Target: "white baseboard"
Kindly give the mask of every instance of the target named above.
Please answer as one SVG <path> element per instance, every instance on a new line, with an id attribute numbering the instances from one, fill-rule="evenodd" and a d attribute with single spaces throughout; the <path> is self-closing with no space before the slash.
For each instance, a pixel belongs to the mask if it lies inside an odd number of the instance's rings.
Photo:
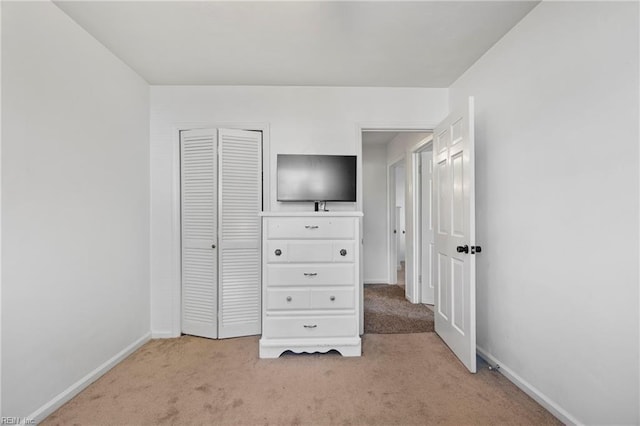
<path id="1" fill-rule="evenodd" d="M 552 400 L 517 374 L 502 362 L 481 347 L 477 346 L 476 348 L 479 356 L 492 365 L 499 365 L 498 371 L 524 392 L 546 409 L 563 423 L 567 425 L 581 425 L 582 423 Z"/>
<path id="2" fill-rule="evenodd" d="M 88 386 L 99 378 L 128 356 L 134 352 L 151 339 L 151 333 L 147 333 L 110 359 L 62 392 L 29 416 L 28 418 L 34 420 L 36 424 L 41 422 L 48 416 L 74 397 Z"/>
<path id="3" fill-rule="evenodd" d="M 156 339 L 161 339 L 176 338 L 181 336 L 179 335 L 174 335 L 176 334 L 170 331 L 152 331 L 151 336 L 151 338 Z"/>
<path id="4" fill-rule="evenodd" d="M 368 284 L 388 284 L 388 278 L 384 277 L 386 278 L 364 278 L 364 280 L 363 281 L 365 285 Z"/>

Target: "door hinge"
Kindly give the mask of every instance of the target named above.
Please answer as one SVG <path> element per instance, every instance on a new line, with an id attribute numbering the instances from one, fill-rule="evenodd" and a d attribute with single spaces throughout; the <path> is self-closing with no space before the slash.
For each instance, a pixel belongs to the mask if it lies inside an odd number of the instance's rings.
<path id="1" fill-rule="evenodd" d="M 418 275 L 418 284 L 422 284 L 422 275 Z"/>

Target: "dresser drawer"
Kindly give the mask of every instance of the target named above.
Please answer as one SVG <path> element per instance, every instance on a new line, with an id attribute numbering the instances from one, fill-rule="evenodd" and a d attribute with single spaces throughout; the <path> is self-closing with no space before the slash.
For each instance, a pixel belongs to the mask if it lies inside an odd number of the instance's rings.
<path id="1" fill-rule="evenodd" d="M 266 293 L 266 310 L 291 310 L 310 309 L 310 294 L 309 290 L 303 289 L 290 288 L 288 289 L 268 289 Z"/>
<path id="2" fill-rule="evenodd" d="M 311 309 L 353 309 L 355 305 L 354 289 L 312 289 L 310 295 Z"/>
<path id="3" fill-rule="evenodd" d="M 272 217 L 266 219 L 266 235 L 267 239 L 353 239 L 355 236 L 354 218 L 350 218 L 338 217 L 334 218 L 326 217 Z"/>
<path id="4" fill-rule="evenodd" d="M 263 337 L 272 338 L 303 338 L 326 337 L 348 337 L 357 335 L 355 316 L 314 317 L 270 317 L 266 316 L 264 320 L 263 327 Z"/>
<path id="5" fill-rule="evenodd" d="M 329 285 L 355 285 L 355 269 L 353 264 L 318 264 L 296 265 L 279 265 L 267 265 L 266 272 L 266 282 L 268 286 Z"/>
<path id="6" fill-rule="evenodd" d="M 316 241 L 312 240 L 300 241 L 272 240 L 267 243 L 267 259 L 269 263 L 308 262 L 354 262 L 354 241 Z"/>

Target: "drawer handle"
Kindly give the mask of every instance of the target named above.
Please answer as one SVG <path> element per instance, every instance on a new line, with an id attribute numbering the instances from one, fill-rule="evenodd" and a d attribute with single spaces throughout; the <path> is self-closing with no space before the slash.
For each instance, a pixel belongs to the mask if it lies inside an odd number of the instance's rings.
<path id="1" fill-rule="evenodd" d="M 305 228 L 308 229 L 317 229 L 320 227 L 317 225 L 305 225 Z"/>
<path id="2" fill-rule="evenodd" d="M 305 271 L 304 276 L 309 277 L 313 277 L 319 275 L 315 272 L 308 273 L 306 272 Z"/>
<path id="3" fill-rule="evenodd" d="M 304 328 L 312 329 L 317 327 L 317 325 L 313 324 L 315 325 L 303 325 Z"/>
<path id="4" fill-rule="evenodd" d="M 291 302 L 292 301 L 292 297 L 291 296 L 287 296 L 286 299 L 287 302 Z"/>
<path id="5" fill-rule="evenodd" d="M 330 295 L 330 301 L 335 301 L 336 297 L 332 295 L 331 297 Z"/>
<path id="6" fill-rule="evenodd" d="M 283 252 L 279 249 L 276 249 L 274 253 L 275 253 L 276 256 L 280 256 L 282 253 Z"/>

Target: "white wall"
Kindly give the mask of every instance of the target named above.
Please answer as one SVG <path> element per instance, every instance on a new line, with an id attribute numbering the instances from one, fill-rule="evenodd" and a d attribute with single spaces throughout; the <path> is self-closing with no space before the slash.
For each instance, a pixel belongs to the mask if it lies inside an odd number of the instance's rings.
<path id="1" fill-rule="evenodd" d="M 0 99 L 0 417 L 3 411 L 2 408 L 2 294 L 2 251 L 2 198 L 1 194 L 2 182 L 2 111 L 2 103 Z M 1 52 L 2 40 L 2 16 L 3 2 L 0 2 L 0 98 L 2 93 L 2 56 Z"/>
<path id="2" fill-rule="evenodd" d="M 365 283 L 388 283 L 387 236 L 387 152 L 385 144 L 364 144 L 362 152 L 363 176 L 363 241 L 363 274 Z"/>
<path id="3" fill-rule="evenodd" d="M 54 398 L 78 389 L 73 386 L 115 356 L 149 335 L 149 150 L 148 146 L 149 86 L 50 2 L 2 2 L 2 386 L 2 416 L 42 416 L 55 406 Z"/>
<path id="4" fill-rule="evenodd" d="M 638 262 L 639 254 L 638 51 L 638 2 L 542 2 L 451 87 L 451 102 L 454 107 L 465 102 L 468 95 L 475 95 L 476 117 L 477 239 L 484 251 L 477 259 L 478 346 L 534 392 L 556 404 L 556 412 L 566 420 L 595 424 L 639 424 L 639 327 Z"/>
<path id="5" fill-rule="evenodd" d="M 416 128 L 430 122 L 438 122 L 447 113 L 447 89 L 366 88 L 295 87 L 151 86 L 151 233 L 152 329 L 155 336 L 171 336 L 179 334 L 179 218 L 177 209 L 178 191 L 177 178 L 178 157 L 176 128 L 245 123 L 268 124 L 270 143 L 270 171 L 265 176 L 271 191 L 268 206 L 273 210 L 312 210 L 312 203 L 282 206 L 275 201 L 275 162 L 277 153 L 305 153 L 360 154 L 361 129 L 366 128 Z M 328 203 L 331 210 L 358 208 L 352 204 Z"/>

